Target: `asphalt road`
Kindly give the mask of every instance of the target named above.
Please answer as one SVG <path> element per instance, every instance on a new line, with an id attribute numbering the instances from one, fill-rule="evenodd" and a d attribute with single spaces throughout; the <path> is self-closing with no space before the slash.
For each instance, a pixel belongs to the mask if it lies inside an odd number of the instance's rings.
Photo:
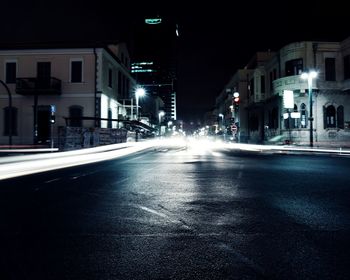
<path id="1" fill-rule="evenodd" d="M 286 155 L 225 151 L 205 151 L 200 149 L 162 148 L 149 150 L 119 159 L 0 181 L 0 279 L 85 279 L 306 279 L 350 279 L 350 157 L 320 155 Z"/>

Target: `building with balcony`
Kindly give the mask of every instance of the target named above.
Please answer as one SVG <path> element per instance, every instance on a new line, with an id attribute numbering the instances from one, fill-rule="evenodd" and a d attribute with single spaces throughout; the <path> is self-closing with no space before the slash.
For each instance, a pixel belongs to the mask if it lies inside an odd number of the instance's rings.
<path id="1" fill-rule="evenodd" d="M 115 120 L 126 119 L 134 119 L 123 100 L 129 100 L 133 98 L 133 90 L 136 84 L 130 72 L 130 60 L 128 50 L 124 43 L 117 44 L 83 44 L 75 45 L 65 44 L 64 46 L 50 45 L 7 46 L 0 49 L 0 80 L 4 81 L 10 91 L 12 98 L 12 105 L 9 109 L 9 98 L 4 88 L 0 89 L 0 114 L 2 115 L 0 125 L 0 144 L 7 144 L 10 132 L 14 144 L 48 144 L 53 138 L 57 144 L 58 128 L 66 126 L 96 128 L 117 128 L 121 124 Z M 11 122 L 9 121 L 11 111 Z"/>
<path id="2" fill-rule="evenodd" d="M 240 133 L 244 131 L 248 134 L 238 140 L 242 142 L 255 143 L 265 143 L 275 139 L 283 139 L 287 142 L 302 145 L 325 146 L 350 146 L 350 37 L 341 42 L 325 42 L 307 41 L 288 44 L 276 52 L 257 53 L 244 69 L 249 70 L 246 77 L 246 89 L 247 95 L 240 95 L 240 104 L 239 108 L 240 120 Z M 315 69 L 318 74 L 310 87 L 307 81 L 301 78 L 301 74 Z M 284 98 L 286 91 L 291 92 L 293 107 L 285 108 Z M 223 107 L 225 103 L 222 99 L 216 106 L 216 111 Z M 312 118 L 310 118 L 310 104 L 312 108 Z M 242 71 L 238 70 L 232 79 Z"/>

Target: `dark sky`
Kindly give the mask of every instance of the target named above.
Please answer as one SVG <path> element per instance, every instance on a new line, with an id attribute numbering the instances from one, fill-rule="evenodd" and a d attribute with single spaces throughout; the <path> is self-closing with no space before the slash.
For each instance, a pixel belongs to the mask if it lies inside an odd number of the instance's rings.
<path id="1" fill-rule="evenodd" d="M 2 27 L 2 41 L 30 41 L 115 40 L 121 38 L 128 38 L 132 26 L 141 19 L 158 14 L 162 17 L 179 24 L 180 32 L 178 49 L 179 61 L 178 119 L 196 121 L 215 105 L 215 98 L 238 68 L 243 68 L 256 51 L 277 50 L 289 43 L 306 40 L 319 40 L 340 41 L 350 36 L 347 10 L 341 0 L 325 1 L 239 1 L 200 1 L 196 2 L 184 1 L 127 1 L 127 4 L 122 1 L 100 0 L 95 2 L 67 0 L 57 1 L 44 0 L 36 1 L 2 0 L 0 23 Z"/>

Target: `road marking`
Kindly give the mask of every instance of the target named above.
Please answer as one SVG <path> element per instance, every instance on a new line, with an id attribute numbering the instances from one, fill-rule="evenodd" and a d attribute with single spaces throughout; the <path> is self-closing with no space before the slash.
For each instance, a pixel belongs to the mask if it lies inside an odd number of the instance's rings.
<path id="1" fill-rule="evenodd" d="M 264 269 L 260 266 L 254 263 L 254 261 L 245 256 L 230 246 L 222 242 L 219 245 L 220 248 L 224 249 L 232 254 L 243 263 L 248 266 L 261 275 L 265 276 L 265 274 Z"/>
<path id="2" fill-rule="evenodd" d="M 186 222 L 181 219 L 174 219 L 170 217 L 170 216 L 160 212 L 153 209 L 151 209 L 147 207 L 139 205 L 137 205 L 137 207 L 145 211 L 159 216 L 168 220 L 173 223 L 179 224 L 180 222 L 181 226 L 182 226 L 187 229 L 190 229 Z"/>
<path id="3" fill-rule="evenodd" d="M 123 179 L 122 179 L 112 183 L 111 186 L 114 186 L 124 182 L 128 180 L 129 180 L 129 178 L 125 178 Z"/>
<path id="4" fill-rule="evenodd" d="M 62 178 L 57 178 L 43 182 L 47 184 L 50 183 L 60 180 Z"/>
<path id="5" fill-rule="evenodd" d="M 168 218 L 168 216 L 155 210 L 151 209 L 150 208 L 139 205 L 138 204 L 138 208 L 139 208 L 150 213 L 152 213 L 159 216 L 164 218 Z"/>

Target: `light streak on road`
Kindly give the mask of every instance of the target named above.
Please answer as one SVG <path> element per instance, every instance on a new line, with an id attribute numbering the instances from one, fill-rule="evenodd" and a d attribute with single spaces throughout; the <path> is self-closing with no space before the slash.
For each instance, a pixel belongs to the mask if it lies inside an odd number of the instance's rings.
<path id="1" fill-rule="evenodd" d="M 1 158 L 0 165 L 0 180 L 47 171 L 74 166 L 102 161 L 116 158 L 131 154 L 149 148 L 153 146 L 153 142 L 141 142 L 129 144 L 113 145 L 104 146 L 93 148 L 67 152 L 43 154 L 34 155 L 14 156 Z"/>
<path id="2" fill-rule="evenodd" d="M 231 150 L 259 152 L 287 153 L 302 152 L 314 154 L 315 153 L 329 153 L 350 156 L 350 150 L 344 149 L 332 149 L 310 148 L 290 146 L 266 145 L 260 145 L 237 143 L 231 143 L 219 141 L 214 141 L 206 139 L 182 138 L 169 138 L 159 139 L 142 142 L 132 142 L 109 145 L 78 150 L 62 152 L 55 152 L 39 154 L 2 157 L 0 159 L 0 180 L 52 170 L 108 160 L 128 155 L 152 147 L 162 148 L 167 152 L 169 148 L 174 147 L 181 148 L 181 153 L 196 155 L 209 155 L 217 157 L 222 156 L 219 150 Z"/>

